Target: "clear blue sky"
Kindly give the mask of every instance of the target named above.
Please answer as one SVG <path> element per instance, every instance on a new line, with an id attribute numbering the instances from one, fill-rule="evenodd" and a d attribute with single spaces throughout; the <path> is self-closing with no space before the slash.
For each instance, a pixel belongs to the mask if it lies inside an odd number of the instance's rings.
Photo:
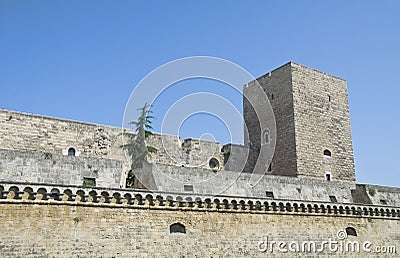
<path id="1" fill-rule="evenodd" d="M 358 182 L 386 185 L 400 186 L 399 151 L 400 141 L 399 132 L 400 90 L 399 86 L 400 50 L 400 1 L 173 1 L 28 1 L 0 0 L 0 107 L 14 110 L 117 126 L 121 125 L 125 105 L 134 87 L 147 74 L 162 64 L 179 58 L 196 55 L 216 56 L 235 62 L 257 77 L 289 61 L 294 61 L 346 79 L 348 84 L 354 149 Z M 221 128 L 212 133 L 216 139 L 224 143 L 226 131 L 215 117 L 198 115 L 191 118 L 184 124 L 180 133 L 184 137 L 190 136 L 197 137 L 204 133 L 210 123 Z M 193 93 L 212 84 L 198 80 L 191 82 L 184 82 L 155 102 L 155 116 L 162 116 L 163 99 L 178 98 L 177 92 Z M 222 85 L 218 92 L 240 108 L 241 97 Z"/>

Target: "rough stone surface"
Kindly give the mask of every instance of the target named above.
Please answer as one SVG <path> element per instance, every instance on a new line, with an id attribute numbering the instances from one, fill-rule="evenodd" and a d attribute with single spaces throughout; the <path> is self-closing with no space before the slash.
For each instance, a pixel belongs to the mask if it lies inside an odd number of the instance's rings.
<path id="1" fill-rule="evenodd" d="M 37 151 L 61 155 L 67 155 L 69 148 L 73 147 L 76 151 L 77 156 L 104 158 L 121 160 L 125 161 L 126 159 L 124 152 L 120 147 L 122 144 L 121 128 L 74 121 L 55 118 L 0 109 L 0 148 L 5 149 Z"/>
<path id="2" fill-rule="evenodd" d="M 372 204 L 377 205 L 389 205 L 393 206 L 400 207 L 400 188 L 372 185 L 368 185 L 366 184 L 361 186 L 365 186 L 365 191 L 372 203 Z"/>
<path id="3" fill-rule="evenodd" d="M 276 147 L 272 163 L 272 174 L 290 176 L 324 178 L 326 173 L 330 174 L 331 180 L 342 180 L 355 181 L 354 163 L 346 82 L 340 78 L 300 65 L 291 62 L 257 79 L 267 95 L 273 108 L 276 121 L 277 132 Z M 262 134 L 256 124 L 256 116 L 249 103 L 244 100 L 244 116 L 249 132 L 249 141 L 255 146 L 263 141 Z M 251 87 L 255 85 L 253 81 L 244 87 L 244 96 L 251 94 Z M 331 151 L 331 158 L 324 155 L 325 150 Z"/>
<path id="4" fill-rule="evenodd" d="M 278 176 L 243 173 L 239 173 L 225 170 L 217 172 L 199 168 L 179 168 L 157 164 L 148 164 L 143 170 L 137 174 L 138 179 L 150 188 L 148 189 L 167 192 L 179 192 L 211 195 L 242 196 L 262 198 L 267 198 L 267 192 L 273 193 L 274 199 L 321 201 L 330 202 L 330 196 L 335 196 L 336 200 L 341 203 L 352 203 L 351 189 L 352 183 L 345 181 L 333 181 L 329 182 L 323 179 L 297 178 Z M 185 186 L 189 186 L 190 190 L 185 190 Z M 151 179 L 149 182 L 149 175 L 151 175 Z"/>
<path id="5" fill-rule="evenodd" d="M 171 165 L 169 166 L 189 167 L 210 169 L 209 162 L 212 158 L 218 159 L 218 169 L 222 169 L 224 164 L 223 161 L 223 155 L 221 151 L 222 146 L 217 142 L 195 139 L 191 138 L 187 139 L 182 139 L 178 136 L 154 133 L 152 136 L 147 139 L 147 144 L 158 149 L 157 153 L 153 154 L 149 158 L 149 162 L 158 164 Z"/>
<path id="6" fill-rule="evenodd" d="M 38 183 L 66 185 L 82 185 L 85 178 L 94 178 L 97 186 L 118 188 L 123 186 L 122 178 L 125 164 L 121 161 L 117 160 L 104 159 L 85 157 L 74 157 L 40 152 L 36 152 L 12 150 L 4 150 L 0 149 L 0 180 L 7 181 L 12 181 Z"/>
<path id="7" fill-rule="evenodd" d="M 319 71 L 292 63 L 292 76 L 295 117 L 296 146 L 298 161 L 297 165 L 298 171 L 298 175 L 302 177 L 318 177 L 323 178 L 326 172 L 331 173 L 331 179 L 355 181 L 354 159 L 350 123 L 350 119 L 346 81 Z M 330 157 L 324 156 L 324 150 L 329 150 L 333 156 Z"/>
<path id="8" fill-rule="evenodd" d="M 121 128 L 87 123 L 55 118 L 0 109 L 0 149 L 36 151 L 61 155 L 68 155 L 68 149 L 72 147 L 76 150 L 77 156 L 98 158 L 113 159 L 129 162 L 121 146 L 126 141 Z M 209 160 L 214 157 L 219 161 L 220 169 L 223 167 L 223 156 L 221 152 L 222 146 L 217 142 L 195 139 L 181 139 L 179 136 L 163 135 L 155 133 L 147 139 L 147 144 L 157 148 L 158 152 L 149 158 L 150 162 L 168 165 L 209 168 Z"/>
<path id="9" fill-rule="evenodd" d="M 258 82 L 264 90 L 272 107 L 276 123 L 276 143 L 274 155 L 272 161 L 272 169 L 271 173 L 276 175 L 293 176 L 297 176 L 296 150 L 294 118 L 294 112 L 291 79 L 291 69 L 289 65 L 285 65 L 257 79 Z M 254 104 L 259 110 L 268 109 L 266 103 L 254 102 L 250 103 L 246 98 L 251 98 L 254 93 L 255 82 L 249 82 L 243 89 L 243 96 L 244 94 L 243 105 L 244 118 L 248 131 L 249 138 L 245 138 L 245 143 L 249 144 L 257 149 L 266 141 L 263 138 L 263 133 L 260 128 L 258 118 L 252 107 Z M 258 151 L 256 150 L 250 153 L 250 163 L 254 165 L 255 161 L 258 157 Z M 263 172 L 267 171 L 266 167 Z M 272 133 L 270 137 L 274 137 Z M 271 144 L 270 148 L 274 148 Z M 272 100 L 272 95 L 274 96 Z"/>
<path id="10" fill-rule="evenodd" d="M 338 216 L 280 215 L 276 214 L 194 211 L 140 208 L 121 208 L 98 206 L 47 205 L 24 203 L 0 203 L 1 215 L 0 231 L 4 232 L 0 237 L 0 249 L 2 257 L 267 257 L 282 257 L 304 255 L 313 257 L 346 255 L 364 257 L 377 254 L 366 253 L 362 248 L 364 241 L 370 241 L 373 249 L 377 246 L 393 246 L 398 249 L 400 241 L 400 220 L 388 220 Z M 299 243 L 315 241 L 318 249 L 323 241 L 335 241 L 344 246 L 348 243 L 357 241 L 361 246 L 361 252 L 330 251 L 327 245 L 323 252 L 282 252 L 275 247 L 272 252 L 259 252 L 258 247 L 259 243 L 266 240 L 278 242 L 282 241 L 288 243 L 295 241 Z M 338 241 L 337 232 L 353 226 L 358 236 L 350 236 L 346 239 Z M 175 223 L 180 223 L 185 226 L 186 233 L 170 233 L 170 226 Z M 382 254 L 392 258 L 397 254 Z"/>

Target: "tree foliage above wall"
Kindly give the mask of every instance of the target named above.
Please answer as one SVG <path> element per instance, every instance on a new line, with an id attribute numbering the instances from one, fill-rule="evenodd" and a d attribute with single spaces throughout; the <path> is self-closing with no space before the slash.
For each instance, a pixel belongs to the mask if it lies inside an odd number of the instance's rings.
<path id="1" fill-rule="evenodd" d="M 128 155 L 131 159 L 131 169 L 128 174 L 126 182 L 126 187 L 133 187 L 134 183 L 134 171 L 143 168 L 143 163 L 147 161 L 147 157 L 152 153 L 156 153 L 157 151 L 156 147 L 146 145 L 146 138 L 152 135 L 151 129 L 154 129 L 151 125 L 154 118 L 155 117 L 151 115 L 152 111 L 150 110 L 151 106 L 146 103 L 143 107 L 137 110 L 140 111 L 140 115 L 137 121 L 133 121 L 128 124 L 135 126 L 135 133 L 124 133 L 124 135 L 127 139 L 126 143 L 122 147 L 126 150 Z"/>

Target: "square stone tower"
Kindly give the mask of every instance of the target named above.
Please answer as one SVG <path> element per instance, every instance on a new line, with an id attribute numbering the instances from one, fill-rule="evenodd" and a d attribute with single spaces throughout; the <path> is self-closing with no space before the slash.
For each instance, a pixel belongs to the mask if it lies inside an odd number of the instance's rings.
<path id="1" fill-rule="evenodd" d="M 270 142 L 277 142 L 271 165 L 265 172 L 276 175 L 319 178 L 327 180 L 338 180 L 355 181 L 355 173 L 347 89 L 346 80 L 294 63 L 290 62 L 257 79 L 263 90 L 267 95 L 272 107 L 276 123 L 276 139 L 269 139 Z M 244 98 L 243 102 L 244 118 L 249 133 L 245 137 L 245 144 L 256 146 L 250 153 L 249 161 L 254 163 L 256 159 L 258 146 L 266 142 L 258 124 L 257 117 L 246 97 L 253 93 L 254 81 L 245 86 L 243 92 Z"/>

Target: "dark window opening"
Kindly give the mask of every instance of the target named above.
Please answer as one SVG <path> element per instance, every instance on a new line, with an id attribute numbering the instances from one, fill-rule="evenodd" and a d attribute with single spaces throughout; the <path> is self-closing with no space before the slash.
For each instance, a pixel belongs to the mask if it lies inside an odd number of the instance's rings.
<path id="1" fill-rule="evenodd" d="M 274 198 L 274 195 L 272 191 L 266 191 L 266 197 L 269 198 Z"/>
<path id="2" fill-rule="evenodd" d="M 383 199 L 381 199 L 380 202 L 381 204 L 386 205 L 387 205 L 387 201 Z"/>
<path id="3" fill-rule="evenodd" d="M 267 168 L 267 172 L 271 172 L 272 170 L 272 161 L 269 165 L 268 170 Z"/>
<path id="4" fill-rule="evenodd" d="M 271 100 L 274 100 L 274 94 L 271 94 Z"/>
<path id="5" fill-rule="evenodd" d="M 269 130 L 266 130 L 264 133 L 264 141 L 267 145 L 270 141 L 270 135 Z"/>
<path id="6" fill-rule="evenodd" d="M 329 174 L 325 174 L 325 177 L 327 181 L 331 181 L 331 175 Z"/>
<path id="7" fill-rule="evenodd" d="M 329 196 L 330 201 L 333 203 L 337 203 L 337 200 L 335 196 Z"/>
<path id="8" fill-rule="evenodd" d="M 184 185 L 184 191 L 188 191 L 193 192 L 193 185 Z"/>
<path id="9" fill-rule="evenodd" d="M 323 154 L 325 155 L 323 156 L 327 156 L 331 157 L 331 151 L 330 151 L 326 149 L 327 150 L 324 150 Z"/>
<path id="10" fill-rule="evenodd" d="M 75 149 L 71 147 L 71 148 L 68 149 L 68 156 L 75 156 L 76 152 Z"/>
<path id="11" fill-rule="evenodd" d="M 346 230 L 347 235 L 350 236 L 357 236 L 356 230 L 352 227 L 347 227 Z"/>
<path id="12" fill-rule="evenodd" d="M 88 187 L 96 186 L 96 179 L 94 178 L 84 177 L 83 180 L 83 186 Z"/>
<path id="13" fill-rule="evenodd" d="M 209 166 L 211 169 L 218 168 L 219 168 L 219 161 L 215 158 L 211 158 L 209 162 Z"/>
<path id="14" fill-rule="evenodd" d="M 329 102 L 331 102 L 331 96 L 329 94 L 328 97 Z"/>
<path id="15" fill-rule="evenodd" d="M 171 225 L 170 226 L 170 233 L 181 233 L 185 234 L 186 232 L 185 226 L 183 224 L 179 223 L 175 223 Z"/>

